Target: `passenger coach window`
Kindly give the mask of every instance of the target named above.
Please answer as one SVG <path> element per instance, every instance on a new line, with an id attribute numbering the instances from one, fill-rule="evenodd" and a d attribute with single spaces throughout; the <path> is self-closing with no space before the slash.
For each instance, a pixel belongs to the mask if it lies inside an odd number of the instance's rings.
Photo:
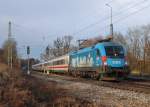
<path id="1" fill-rule="evenodd" d="M 65 64 L 65 60 L 57 60 L 59 61 L 54 61 L 53 63 L 54 65 L 58 65 Z"/>

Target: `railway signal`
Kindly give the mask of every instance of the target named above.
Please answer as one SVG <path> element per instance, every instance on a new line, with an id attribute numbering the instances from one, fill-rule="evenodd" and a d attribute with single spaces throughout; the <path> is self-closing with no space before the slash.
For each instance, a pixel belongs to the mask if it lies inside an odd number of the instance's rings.
<path id="1" fill-rule="evenodd" d="M 28 69 L 27 74 L 30 75 L 30 69 L 29 71 L 30 67 L 29 69 L 30 65 L 30 59 L 29 61 L 30 50 L 30 46 L 27 46 L 27 50 L 28 60 Z"/>
<path id="2" fill-rule="evenodd" d="M 31 47 L 27 46 L 27 55 L 31 54 L 30 53 L 30 48 Z"/>

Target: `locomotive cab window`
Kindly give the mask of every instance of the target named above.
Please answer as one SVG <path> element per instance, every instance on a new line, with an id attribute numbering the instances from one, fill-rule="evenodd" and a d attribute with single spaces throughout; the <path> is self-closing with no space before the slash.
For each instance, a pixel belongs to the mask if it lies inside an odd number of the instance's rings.
<path id="1" fill-rule="evenodd" d="M 110 58 L 123 58 L 124 56 L 124 51 L 122 46 L 105 46 L 106 56 Z"/>

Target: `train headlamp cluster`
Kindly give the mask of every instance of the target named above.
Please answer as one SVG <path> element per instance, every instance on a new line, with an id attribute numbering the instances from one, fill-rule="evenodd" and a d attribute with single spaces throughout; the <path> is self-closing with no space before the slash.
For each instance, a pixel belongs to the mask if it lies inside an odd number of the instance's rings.
<path id="1" fill-rule="evenodd" d="M 106 61 L 104 62 L 104 66 L 107 66 L 108 65 Z"/>
<path id="2" fill-rule="evenodd" d="M 128 65 L 128 63 L 129 62 L 125 61 L 125 65 Z"/>

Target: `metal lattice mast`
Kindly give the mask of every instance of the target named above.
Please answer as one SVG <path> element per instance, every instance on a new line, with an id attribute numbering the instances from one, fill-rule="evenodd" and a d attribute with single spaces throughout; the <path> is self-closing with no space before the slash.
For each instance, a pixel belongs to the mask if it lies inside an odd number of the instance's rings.
<path id="1" fill-rule="evenodd" d="M 9 41 L 8 46 L 8 66 L 12 68 L 12 59 L 13 61 L 12 54 L 13 54 L 12 49 L 12 40 L 11 42 L 12 37 L 10 36 L 12 36 L 11 31 L 11 22 L 9 20 L 8 31 L 8 43 Z"/>

